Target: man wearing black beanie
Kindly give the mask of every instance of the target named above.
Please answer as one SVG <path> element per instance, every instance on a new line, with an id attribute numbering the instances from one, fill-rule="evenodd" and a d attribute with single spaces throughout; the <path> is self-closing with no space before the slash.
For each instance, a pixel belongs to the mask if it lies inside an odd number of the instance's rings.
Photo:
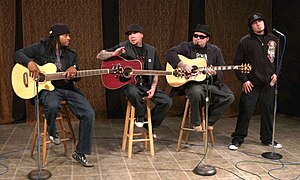
<path id="1" fill-rule="evenodd" d="M 272 134 L 273 130 L 272 115 L 271 111 L 272 109 L 274 94 L 274 85 L 277 81 L 277 76 L 275 73 L 275 59 L 276 49 L 278 42 L 278 38 L 272 34 L 268 32 L 268 30 L 264 16 L 260 13 L 253 13 L 248 18 L 247 24 L 250 32 L 240 39 L 235 52 L 234 60 L 234 64 L 249 64 L 253 67 L 249 74 L 243 74 L 239 72 L 235 72 L 237 78 L 242 84 L 242 92 L 240 98 L 239 113 L 235 130 L 231 135 L 232 141 L 228 148 L 231 150 L 237 150 L 242 144 L 247 136 L 251 117 L 255 109 L 257 103 L 259 102 L 259 105 L 261 117 L 260 140 L 263 145 L 272 146 Z M 274 148 L 281 149 L 282 145 L 274 140 Z"/>
<path id="2" fill-rule="evenodd" d="M 77 53 L 69 48 L 70 40 L 71 40 L 69 28 L 64 24 L 58 23 L 51 26 L 49 33 L 49 37 L 40 41 L 40 42 L 32 44 L 15 52 L 13 56 L 14 61 L 28 68 L 31 78 L 35 79 L 39 77 L 40 70 L 37 65 L 41 66 L 47 63 L 52 63 L 56 65 L 57 71 L 64 72 L 67 79 L 59 80 L 53 80 L 52 83 L 55 88 L 53 91 L 42 90 L 39 94 L 40 102 L 44 105 L 45 116 L 47 120 L 49 139 L 56 145 L 60 144 L 60 138 L 55 125 L 57 115 L 61 107 L 60 100 L 67 100 L 70 109 L 80 121 L 78 142 L 75 150 L 72 155 L 73 159 L 74 159 L 86 167 L 92 167 L 94 164 L 86 159 L 85 154 L 91 154 L 93 129 L 95 118 L 94 110 L 88 101 L 76 87 L 74 82 L 80 79 L 76 78 L 76 74 L 79 69 L 77 62 Z"/>

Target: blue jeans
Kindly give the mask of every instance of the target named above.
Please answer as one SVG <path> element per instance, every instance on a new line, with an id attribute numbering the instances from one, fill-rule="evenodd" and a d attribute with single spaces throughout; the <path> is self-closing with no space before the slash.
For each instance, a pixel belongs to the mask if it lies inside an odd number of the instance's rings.
<path id="1" fill-rule="evenodd" d="M 45 116 L 47 120 L 48 127 L 48 131 L 49 135 L 53 135 L 57 132 L 56 127 L 56 118 L 58 113 L 61 109 L 60 101 L 65 100 L 68 102 L 69 108 L 76 117 L 80 120 L 78 142 L 76 148 L 76 152 L 84 154 L 91 154 L 93 131 L 95 117 L 95 113 L 92 107 L 86 98 L 81 94 L 75 91 L 56 88 L 54 91 L 45 91 L 41 92 L 40 99 L 42 104 L 44 104 Z"/>

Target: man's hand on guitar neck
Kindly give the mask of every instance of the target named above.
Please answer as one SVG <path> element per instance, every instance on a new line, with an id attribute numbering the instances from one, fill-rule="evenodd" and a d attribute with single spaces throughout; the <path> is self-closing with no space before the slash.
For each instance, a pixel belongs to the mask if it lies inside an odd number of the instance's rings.
<path id="1" fill-rule="evenodd" d="M 30 77 L 34 78 L 32 79 L 37 79 L 39 76 L 40 71 L 39 69 L 33 60 L 29 61 L 29 62 L 27 66 L 27 69 L 28 67 Z"/>
<path id="2" fill-rule="evenodd" d="M 213 76 L 217 74 L 217 72 L 210 67 L 208 67 L 206 68 L 207 74 L 212 75 L 213 75 Z"/>
<path id="3" fill-rule="evenodd" d="M 65 74 L 67 78 L 70 79 L 74 79 L 75 78 L 77 73 L 77 69 L 73 66 L 72 66 L 68 68 L 64 74 L 64 76 Z"/>

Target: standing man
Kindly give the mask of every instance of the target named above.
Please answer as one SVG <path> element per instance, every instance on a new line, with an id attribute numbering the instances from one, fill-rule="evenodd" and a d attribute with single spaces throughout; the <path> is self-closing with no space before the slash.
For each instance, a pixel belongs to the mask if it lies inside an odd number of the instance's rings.
<path id="1" fill-rule="evenodd" d="M 86 159 L 85 154 L 91 154 L 92 144 L 93 129 L 95 118 L 94 110 L 88 101 L 74 85 L 74 81 L 78 81 L 80 79 L 76 78 L 75 79 L 78 68 L 77 59 L 77 54 L 68 47 L 70 43 L 70 31 L 66 24 L 59 23 L 53 25 L 50 29 L 48 38 L 37 43 L 32 44 L 15 52 L 13 56 L 14 61 L 21 64 L 29 69 L 30 76 L 35 79 L 39 76 L 40 71 L 36 64 L 41 65 L 48 63 L 53 63 L 57 66 L 57 71 L 64 72 L 68 80 L 56 80 L 51 82 L 56 88 L 52 91 L 41 91 L 39 95 L 41 103 L 44 105 L 45 115 L 47 120 L 49 137 L 52 142 L 57 145 L 60 144 L 60 138 L 55 125 L 57 115 L 61 108 L 60 100 L 67 100 L 70 109 L 79 120 L 80 120 L 78 142 L 75 150 L 71 157 L 86 167 L 92 167 L 94 164 Z"/>
<path id="2" fill-rule="evenodd" d="M 163 91 L 157 86 L 158 80 L 158 75 L 152 76 L 140 76 L 137 84 L 127 84 L 123 86 L 121 90 L 135 108 L 136 110 L 136 120 L 135 125 L 138 127 L 142 127 L 144 126 L 147 130 L 147 124 L 144 125 L 144 116 L 146 112 L 146 105 L 143 99 L 151 99 L 155 105 L 155 107 L 151 112 L 153 128 L 158 128 L 162 122 L 172 104 L 171 98 Z M 101 60 L 106 60 L 114 56 L 121 56 L 128 60 L 138 59 L 143 65 L 143 69 L 148 70 L 162 70 L 160 62 L 156 49 L 152 46 L 143 42 L 143 38 L 144 36 L 142 26 L 136 24 L 132 24 L 128 26 L 126 33 L 124 34 L 128 36 L 128 40 L 122 42 L 115 46 L 111 48 L 106 50 L 102 50 L 96 57 Z"/>
<path id="3" fill-rule="evenodd" d="M 193 68 L 189 65 L 184 63 L 179 57 L 178 55 L 182 55 L 192 60 L 199 57 L 204 58 L 207 62 L 207 73 L 211 76 L 209 88 L 211 92 L 212 98 L 212 103 L 209 108 L 209 115 L 208 122 L 209 126 L 213 126 L 225 111 L 230 104 L 234 101 L 234 94 L 225 84 L 221 82 L 221 78 L 224 72 L 220 71 L 216 71 L 208 66 L 224 66 L 225 64 L 220 48 L 215 45 L 208 43 L 209 39 L 211 35 L 209 31 L 209 27 L 205 25 L 198 24 L 193 31 L 193 40 L 189 42 L 183 42 L 177 46 L 173 47 L 167 51 L 166 56 L 167 60 L 172 67 L 175 68 L 179 67 L 187 73 L 191 73 Z M 191 113 L 191 124 L 195 131 L 202 131 L 201 122 L 201 115 L 200 110 L 203 105 L 204 107 L 207 85 L 206 81 L 199 82 L 195 81 L 189 81 L 182 86 L 178 88 L 173 88 L 170 95 L 173 96 L 180 93 L 181 90 L 187 95 L 190 101 Z"/>
<path id="4" fill-rule="evenodd" d="M 261 13 L 255 13 L 249 16 L 248 21 L 249 33 L 241 38 L 237 47 L 234 58 L 234 64 L 249 63 L 252 67 L 250 74 L 243 74 L 239 72 L 236 72 L 236 77 L 242 82 L 242 93 L 240 98 L 239 113 L 235 130 L 232 134 L 232 144 L 228 146 L 230 150 L 236 150 L 240 147 L 247 135 L 251 116 L 255 109 L 257 102 L 259 102 L 261 117 L 260 139 L 263 145 L 272 146 L 272 134 L 273 128 L 271 111 L 272 109 L 274 93 L 273 85 L 277 82 L 277 76 L 275 73 L 275 67 L 274 63 L 275 57 L 275 53 L 278 41 L 277 37 L 269 33 L 266 24 L 265 19 Z M 282 145 L 274 141 L 274 148 L 282 148 Z"/>

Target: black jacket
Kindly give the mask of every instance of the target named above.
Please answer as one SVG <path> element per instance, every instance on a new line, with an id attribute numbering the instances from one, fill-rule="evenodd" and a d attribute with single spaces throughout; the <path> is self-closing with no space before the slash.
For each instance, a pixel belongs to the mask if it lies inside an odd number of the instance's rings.
<path id="1" fill-rule="evenodd" d="M 252 67 L 251 73 L 242 73 L 238 71 L 235 72 L 237 78 L 243 83 L 249 80 L 254 86 L 263 87 L 269 84 L 271 80 L 271 76 L 275 73 L 275 68 L 276 50 L 278 41 L 277 37 L 272 34 L 266 32 L 266 34 L 260 38 L 251 31 L 250 33 L 241 38 L 235 52 L 234 59 L 234 64 L 249 63 Z"/>
<path id="2" fill-rule="evenodd" d="M 40 42 L 32 44 L 28 46 L 16 51 L 13 55 L 13 60 L 17 63 L 21 64 L 26 67 L 28 66 L 29 61 L 33 60 L 36 63 L 41 66 L 47 63 L 55 63 L 56 61 L 56 56 L 54 48 L 50 53 L 46 53 L 46 40 L 42 39 Z M 64 71 L 70 67 L 76 65 L 76 69 L 79 70 L 77 62 L 77 53 L 70 49 L 66 47 L 62 48 L 62 53 L 60 59 L 62 66 L 62 67 Z M 69 89 L 74 89 L 74 83 L 73 80 L 58 80 L 54 80 L 56 81 L 52 81 L 52 83 L 56 88 Z M 80 78 L 75 78 L 74 81 L 78 81 L 79 79 Z"/>
<path id="3" fill-rule="evenodd" d="M 143 46 L 144 65 L 144 67 L 143 68 L 147 70 L 162 70 L 158 54 L 157 53 L 156 48 L 148 44 L 144 43 L 143 42 L 142 48 Z M 123 42 L 122 42 L 115 46 L 111 48 L 110 48 L 106 50 L 110 52 L 114 51 L 120 47 L 125 47 L 126 52 L 120 55 L 123 57 L 127 60 L 131 60 L 138 59 L 138 53 L 134 46 L 127 40 Z M 150 86 L 150 88 L 153 81 L 153 76 L 146 76 L 149 78 L 148 81 Z"/>
<path id="4" fill-rule="evenodd" d="M 190 59 L 195 59 L 197 51 L 192 41 L 188 42 L 183 42 L 180 44 L 176 46 L 169 49 L 166 54 L 166 58 L 169 64 L 175 69 L 180 61 L 178 54 L 180 54 Z M 220 48 L 215 45 L 208 43 L 207 44 L 207 66 L 224 66 L 225 64 Z M 223 73 L 222 71 L 217 71 L 217 75 L 213 77 L 213 84 L 217 86 L 220 90 L 230 93 L 232 93 L 232 92 L 221 80 Z M 172 88 L 172 90 L 170 96 L 174 96 L 174 95 L 178 94 L 181 89 L 182 88 Z"/>

